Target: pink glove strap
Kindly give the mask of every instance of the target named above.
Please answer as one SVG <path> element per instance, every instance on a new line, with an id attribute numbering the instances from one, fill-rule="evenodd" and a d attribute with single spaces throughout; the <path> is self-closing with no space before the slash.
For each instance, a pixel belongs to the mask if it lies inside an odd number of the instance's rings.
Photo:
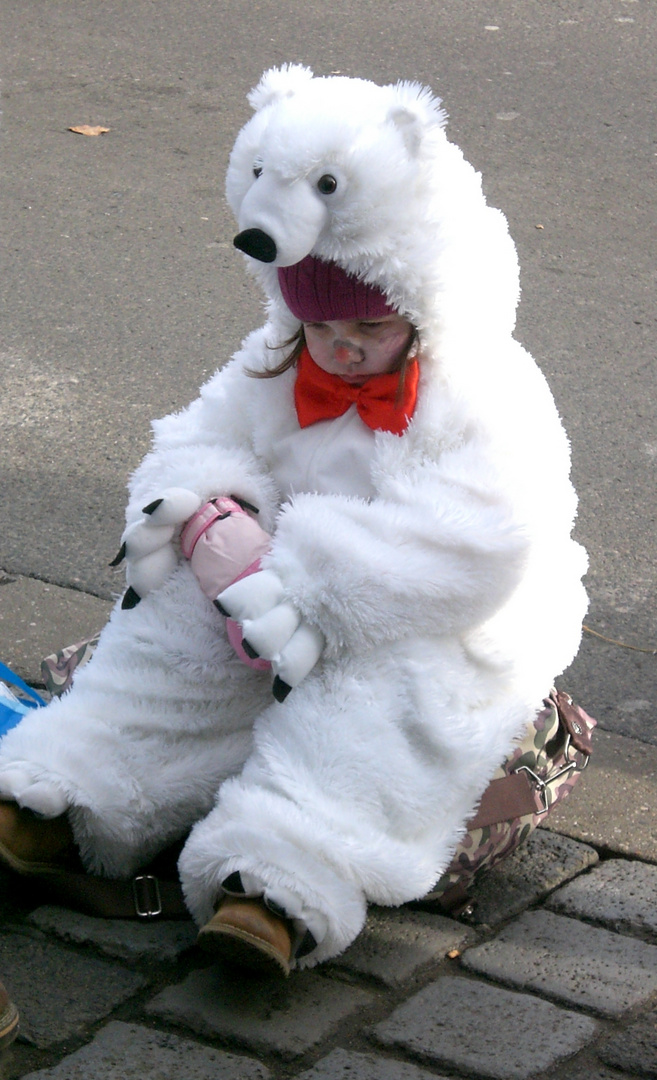
<path id="1" fill-rule="evenodd" d="M 199 539 L 215 521 L 227 514 L 237 513 L 244 514 L 245 512 L 236 502 L 228 497 L 222 496 L 203 505 L 186 523 L 180 538 L 182 553 L 187 559 L 191 559 L 192 554 Z"/>

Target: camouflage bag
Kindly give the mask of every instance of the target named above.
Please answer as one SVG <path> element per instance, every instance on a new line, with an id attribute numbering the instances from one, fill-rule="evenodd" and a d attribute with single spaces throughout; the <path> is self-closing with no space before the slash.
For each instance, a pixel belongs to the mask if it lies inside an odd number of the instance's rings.
<path id="1" fill-rule="evenodd" d="M 52 696 L 60 696 L 70 688 L 76 670 L 88 662 L 93 654 L 99 639 L 99 634 L 91 638 L 67 647 L 43 659 L 41 663 L 41 674 L 46 691 Z"/>
<path id="2" fill-rule="evenodd" d="M 476 814 L 470 822 L 449 866 L 434 888 L 420 903 L 455 916 L 465 913 L 470 905 L 469 890 L 479 876 L 516 850 L 554 807 L 570 793 L 588 762 L 592 747 L 591 736 L 596 722 L 564 692 L 553 690 L 523 738 L 500 767 L 485 791 Z M 69 689 L 76 670 L 91 659 L 98 639 L 93 638 L 62 650 L 42 661 L 42 674 L 46 688 L 52 695 L 59 696 Z M 87 885 L 78 878 L 68 887 L 67 900 L 73 906 L 78 906 Z M 136 915 L 176 917 L 185 912 L 181 899 L 177 909 L 144 912 L 137 907 Z M 116 899 L 104 897 L 108 910 L 99 911 L 98 897 L 94 896 L 84 910 L 108 915 Z M 134 917 L 130 897 L 120 910 L 120 917 Z M 157 881 L 150 871 L 135 878 L 135 882 Z"/>
<path id="3" fill-rule="evenodd" d="M 526 839 L 556 805 L 568 796 L 588 763 L 592 748 L 591 736 L 596 722 L 564 692 L 553 689 L 534 722 L 528 726 L 527 733 L 500 767 L 483 795 L 475 817 L 468 823 L 466 832 L 456 850 L 451 863 L 432 891 L 421 903 L 431 901 L 438 908 L 455 915 L 465 913 L 470 906 L 469 890 L 477 877 L 509 855 Z"/>

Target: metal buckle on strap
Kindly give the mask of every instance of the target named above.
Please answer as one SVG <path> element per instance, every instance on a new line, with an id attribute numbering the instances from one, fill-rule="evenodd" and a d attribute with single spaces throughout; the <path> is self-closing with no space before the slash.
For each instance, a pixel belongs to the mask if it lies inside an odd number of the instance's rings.
<path id="1" fill-rule="evenodd" d="M 536 811 L 537 815 L 541 816 L 549 812 L 551 805 L 548 798 L 549 787 L 563 776 L 573 771 L 581 772 L 587 767 L 590 757 L 583 755 L 578 755 L 575 749 L 575 755 L 571 757 L 572 747 L 569 733 L 566 738 L 563 755 L 567 763 L 554 771 L 543 779 L 527 766 L 520 766 L 513 772 L 517 773 L 525 772 L 535 785 L 537 793 L 542 801 L 542 807 Z"/>
<path id="2" fill-rule="evenodd" d="M 139 875 L 132 880 L 132 887 L 135 910 L 138 917 L 145 918 L 153 918 L 161 914 L 163 910 L 158 878 L 152 875 Z"/>

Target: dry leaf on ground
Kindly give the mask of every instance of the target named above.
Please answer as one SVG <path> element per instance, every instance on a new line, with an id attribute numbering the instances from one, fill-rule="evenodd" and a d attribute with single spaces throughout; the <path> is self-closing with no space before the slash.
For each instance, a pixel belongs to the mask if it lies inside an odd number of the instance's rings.
<path id="1" fill-rule="evenodd" d="M 73 126 L 68 128 L 69 131 L 88 136 L 98 136 L 110 131 L 109 128 L 101 126 L 83 125 Z"/>

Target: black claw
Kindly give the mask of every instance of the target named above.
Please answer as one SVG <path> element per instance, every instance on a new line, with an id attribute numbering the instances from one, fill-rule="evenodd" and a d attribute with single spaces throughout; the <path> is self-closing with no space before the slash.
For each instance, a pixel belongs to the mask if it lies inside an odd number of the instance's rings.
<path id="1" fill-rule="evenodd" d="M 260 655 L 247 640 L 243 638 L 242 641 L 242 646 L 246 654 L 249 658 L 254 660 L 259 659 Z"/>
<path id="2" fill-rule="evenodd" d="M 150 503 L 142 509 L 143 514 L 152 515 L 156 509 L 160 506 L 163 501 L 163 498 L 158 498 Z"/>
<path id="3" fill-rule="evenodd" d="M 228 893 L 232 895 L 244 895 L 246 891 L 243 885 L 240 873 L 239 871 L 235 871 L 226 878 L 222 883 L 222 888 Z"/>
<path id="4" fill-rule="evenodd" d="M 230 616 L 229 614 L 219 601 L 220 600 L 216 599 L 212 602 L 217 609 L 224 617 L 229 618 Z"/>
<path id="5" fill-rule="evenodd" d="M 114 559 L 110 561 L 109 566 L 114 567 L 118 566 L 125 558 L 126 554 L 126 542 L 123 542 L 117 554 Z"/>
<path id="6" fill-rule="evenodd" d="M 292 687 L 284 681 L 277 675 L 274 680 L 272 689 L 274 697 L 279 703 L 283 702 L 291 691 Z"/>
<path id="7" fill-rule="evenodd" d="M 250 511 L 255 514 L 259 514 L 259 509 L 252 504 L 238 496 L 231 494 L 230 498 L 240 506 L 244 510 Z"/>
<path id="8" fill-rule="evenodd" d="M 129 586 L 124 594 L 121 605 L 122 610 L 135 608 L 140 603 L 142 598 L 139 596 L 132 586 Z"/>
<path id="9" fill-rule="evenodd" d="M 295 958 L 299 959 L 311 953 L 317 946 L 317 942 L 310 930 L 307 930 L 299 945 L 295 953 Z"/>

